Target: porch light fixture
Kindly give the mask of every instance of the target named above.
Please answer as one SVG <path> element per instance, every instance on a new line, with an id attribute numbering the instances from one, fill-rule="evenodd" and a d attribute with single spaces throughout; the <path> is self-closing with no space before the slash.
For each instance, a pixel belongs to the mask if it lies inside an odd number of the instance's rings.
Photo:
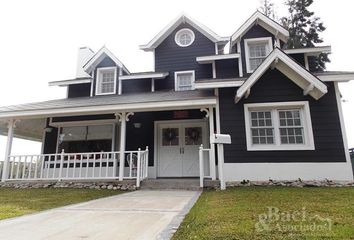
<path id="1" fill-rule="evenodd" d="M 135 123 L 133 124 L 135 129 L 136 127 L 137 129 L 141 128 L 141 125 L 143 124 L 139 123 Z"/>
<path id="2" fill-rule="evenodd" d="M 44 128 L 44 131 L 47 133 L 51 133 L 53 130 L 53 128 L 51 127 L 48 127 Z"/>

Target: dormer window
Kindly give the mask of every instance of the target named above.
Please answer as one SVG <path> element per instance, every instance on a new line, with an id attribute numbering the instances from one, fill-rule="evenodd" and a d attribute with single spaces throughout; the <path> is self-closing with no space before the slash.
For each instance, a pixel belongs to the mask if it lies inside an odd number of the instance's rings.
<path id="1" fill-rule="evenodd" d="M 115 67 L 106 67 L 104 68 L 99 68 L 97 69 L 96 86 L 96 95 L 100 95 L 115 94 L 116 92 L 116 84 L 117 68 Z"/>
<path id="2" fill-rule="evenodd" d="M 175 91 L 180 91 L 193 90 L 195 89 L 194 85 L 195 81 L 195 72 L 193 71 L 182 71 L 178 72 L 175 72 Z"/>
<path id="3" fill-rule="evenodd" d="M 260 38 L 246 39 L 244 40 L 245 48 L 246 65 L 247 69 L 247 73 L 251 73 L 262 63 L 272 50 L 272 39 L 271 37 L 267 37 L 265 38 Z"/>
<path id="4" fill-rule="evenodd" d="M 175 36 L 175 41 L 178 46 L 183 47 L 187 47 L 191 45 L 194 42 L 195 36 L 193 31 L 187 28 L 185 28 L 178 31 Z"/>

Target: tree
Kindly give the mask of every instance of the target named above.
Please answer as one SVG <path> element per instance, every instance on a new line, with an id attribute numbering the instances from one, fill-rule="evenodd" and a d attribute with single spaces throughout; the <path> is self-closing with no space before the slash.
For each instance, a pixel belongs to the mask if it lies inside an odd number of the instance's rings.
<path id="1" fill-rule="evenodd" d="M 289 31 L 289 39 L 285 46 L 287 48 L 295 48 L 314 47 L 318 43 L 322 43 L 323 39 L 318 35 L 326 29 L 323 24 L 319 17 L 315 17 L 313 12 L 308 9 L 314 1 L 312 0 L 286 0 L 285 4 L 288 8 L 289 16 L 281 18 L 281 22 Z M 321 54 L 317 57 L 309 58 L 309 62 L 312 70 L 318 71 L 322 71 L 326 68 L 325 64 L 330 61 L 327 54 Z"/>
<path id="2" fill-rule="evenodd" d="M 259 9 L 259 10 L 264 13 L 263 14 L 273 19 L 277 18 L 276 17 L 276 14 L 274 8 L 274 3 L 270 0 L 261 0 L 261 5 Z"/>

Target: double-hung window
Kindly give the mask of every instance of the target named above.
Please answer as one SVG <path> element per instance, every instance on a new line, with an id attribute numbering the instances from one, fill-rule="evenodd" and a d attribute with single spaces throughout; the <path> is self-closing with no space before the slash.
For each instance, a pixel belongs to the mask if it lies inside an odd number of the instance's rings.
<path id="1" fill-rule="evenodd" d="M 246 65 L 247 71 L 248 73 L 252 73 L 264 60 L 269 54 L 272 50 L 272 39 L 271 37 L 268 37 L 264 38 L 259 38 L 245 39 L 244 41 L 245 47 Z"/>
<path id="2" fill-rule="evenodd" d="M 97 69 L 96 86 L 96 95 L 116 94 L 116 84 L 117 68 L 115 67 L 107 67 L 105 68 L 99 68 Z"/>
<path id="3" fill-rule="evenodd" d="M 311 121 L 310 112 L 308 102 L 282 102 L 278 103 L 244 104 L 247 147 L 248 151 L 267 150 L 314 150 L 314 144 Z"/>
<path id="4" fill-rule="evenodd" d="M 179 72 L 175 72 L 175 90 L 177 91 L 194 90 L 195 74 L 195 72 L 193 71 L 183 71 Z"/>

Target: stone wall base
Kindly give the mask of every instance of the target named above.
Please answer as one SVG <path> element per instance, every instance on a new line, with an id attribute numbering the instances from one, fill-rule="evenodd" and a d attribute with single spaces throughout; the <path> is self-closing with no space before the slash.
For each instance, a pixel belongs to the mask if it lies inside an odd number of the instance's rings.
<path id="1" fill-rule="evenodd" d="M 334 181 L 330 180 L 318 181 L 302 181 L 300 178 L 299 180 L 279 181 L 272 180 L 266 181 L 253 181 L 245 180 L 241 181 L 227 182 L 227 187 L 238 187 L 257 186 L 274 186 L 295 187 L 346 187 L 354 187 L 354 182 L 342 181 Z"/>
<path id="2" fill-rule="evenodd" d="M 14 188 L 18 189 L 35 188 L 64 188 L 87 189 L 105 189 L 114 190 L 129 191 L 133 191 L 137 189 L 134 181 L 97 181 L 93 182 L 85 181 L 38 181 L 22 182 L 19 181 L 15 182 L 8 182 L 0 183 L 0 188 Z"/>

